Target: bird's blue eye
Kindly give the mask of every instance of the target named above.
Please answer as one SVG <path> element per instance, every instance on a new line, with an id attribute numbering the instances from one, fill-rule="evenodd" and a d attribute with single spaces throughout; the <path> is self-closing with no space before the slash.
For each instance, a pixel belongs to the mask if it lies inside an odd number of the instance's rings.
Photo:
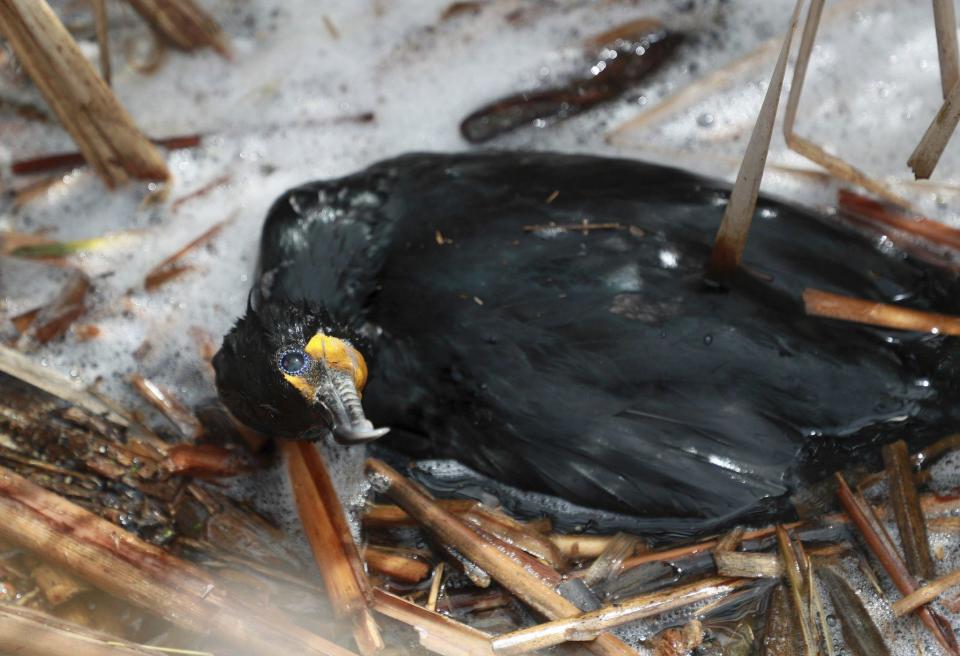
<path id="1" fill-rule="evenodd" d="M 288 350 L 281 354 L 279 360 L 279 366 L 282 371 L 287 374 L 294 375 L 300 374 L 306 369 L 309 359 L 306 353 L 301 350 Z"/>

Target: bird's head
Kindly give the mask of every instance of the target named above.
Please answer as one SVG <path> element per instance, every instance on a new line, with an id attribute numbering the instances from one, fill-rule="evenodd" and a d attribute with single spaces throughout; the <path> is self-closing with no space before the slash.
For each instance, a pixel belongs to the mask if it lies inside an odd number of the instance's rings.
<path id="1" fill-rule="evenodd" d="M 223 345 L 214 358 L 217 388 L 222 401 L 238 420 L 267 435 L 297 439 L 317 439 L 329 430 L 338 442 L 346 444 L 369 442 L 383 436 L 389 429 L 376 429 L 364 415 L 360 400 L 368 375 L 367 364 L 363 355 L 364 341 L 351 331 L 336 324 L 323 309 L 308 303 L 284 303 L 270 302 L 257 309 L 250 307 L 224 339 Z"/>

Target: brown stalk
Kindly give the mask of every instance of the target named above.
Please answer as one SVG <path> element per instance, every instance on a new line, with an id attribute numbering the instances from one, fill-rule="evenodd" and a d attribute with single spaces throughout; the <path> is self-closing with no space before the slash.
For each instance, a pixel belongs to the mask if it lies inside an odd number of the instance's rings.
<path id="1" fill-rule="evenodd" d="M 798 561 L 795 547 L 792 540 L 784 527 L 779 524 L 776 528 L 776 533 L 780 557 L 787 581 L 791 599 L 799 624 L 805 653 L 809 656 L 816 656 L 819 651 L 812 629 L 811 618 L 807 605 L 808 591 L 803 583 L 802 573 L 806 568 Z"/>
<path id="2" fill-rule="evenodd" d="M 147 291 L 152 291 L 176 275 L 187 270 L 189 268 L 178 264 L 181 259 L 191 251 L 207 243 L 218 234 L 231 219 L 228 219 L 217 223 L 158 264 L 149 271 L 144 280 L 144 286 Z"/>
<path id="3" fill-rule="evenodd" d="M 792 82 L 784 114 L 783 131 L 786 142 L 789 148 L 826 169 L 833 176 L 864 188 L 893 203 L 902 206 L 909 206 L 908 202 L 892 192 L 883 184 L 870 177 L 840 158 L 826 152 L 822 147 L 807 139 L 796 134 L 795 129 L 796 116 L 810 57 L 823 11 L 825 0 L 812 0 L 807 16 L 800 44 Z"/>
<path id="4" fill-rule="evenodd" d="M 889 503 L 895 518 L 908 569 L 914 576 L 924 579 L 932 579 L 935 573 L 926 527 L 913 477 L 911 462 L 906 443 L 902 440 L 884 446 L 882 451 L 890 494 Z"/>
<path id="5" fill-rule="evenodd" d="M 908 166 L 912 169 L 916 179 L 927 179 L 931 176 L 941 157 L 960 120 L 960 85 L 956 85 L 952 89 L 936 115 L 907 161 Z"/>
<path id="6" fill-rule="evenodd" d="M 314 444 L 302 442 L 281 441 L 281 444 L 299 515 L 319 568 L 333 608 L 336 613 L 352 622 L 354 638 L 361 653 L 365 655 L 375 653 L 385 646 L 369 606 L 372 601 L 372 591 L 343 509 L 324 462 Z"/>
<path id="7" fill-rule="evenodd" d="M 82 153 L 72 152 L 67 152 L 14 161 L 11 165 L 11 172 L 17 175 L 28 175 L 81 166 L 87 162 Z M 151 140 L 153 144 L 160 146 L 168 150 L 176 150 L 193 148 L 201 144 L 202 138 L 198 135 L 188 135 L 163 139 Z M 55 178 L 58 182 L 61 178 Z"/>
<path id="8" fill-rule="evenodd" d="M 388 528 L 417 525 L 417 521 L 398 506 L 389 504 L 374 504 L 369 506 L 362 518 L 363 525 L 367 528 Z M 479 505 L 479 501 L 454 499 L 441 499 L 434 502 L 449 512 L 457 514 L 468 512 Z"/>
<path id="9" fill-rule="evenodd" d="M 75 42 L 45 0 L 0 0 L 0 31 L 10 44 L 19 60 L 65 128 L 71 135 L 86 159 L 110 188 L 123 184 L 131 178 L 149 180 L 168 180 L 169 174 L 165 162 L 158 151 L 140 132 L 107 85 L 88 63 Z"/>
<path id="10" fill-rule="evenodd" d="M 511 655 L 520 654 L 560 644 L 564 642 L 590 640 L 601 631 L 644 618 L 651 617 L 696 603 L 715 596 L 728 594 L 746 585 L 748 581 L 743 579 L 711 578 L 690 584 L 629 599 L 574 617 L 557 620 L 508 633 L 494 638 L 492 642 L 494 650 L 497 654 Z"/>
<path id="11" fill-rule="evenodd" d="M 901 307 L 891 304 L 845 296 L 810 288 L 806 288 L 803 293 L 805 311 L 809 315 L 882 327 L 891 329 L 945 334 L 950 335 L 960 335 L 960 317 L 953 316 Z"/>
<path id="12" fill-rule="evenodd" d="M 159 34 L 176 47 L 187 51 L 206 47 L 210 47 L 224 57 L 229 59 L 231 55 L 228 39 L 214 19 L 202 9 L 192 0 L 127 0 L 133 7 Z"/>
<path id="13" fill-rule="evenodd" d="M 110 635 L 59 619 L 38 611 L 2 603 L 0 607 L 0 653 L 22 656 L 62 656 L 67 653 L 73 656 L 157 656 L 157 650 L 120 640 Z"/>
<path id="14" fill-rule="evenodd" d="M 379 613 L 412 627 L 417 631 L 421 646 L 442 656 L 493 656 L 489 635 L 438 613 L 433 612 L 383 590 L 374 588 L 374 609 Z"/>
<path id="15" fill-rule="evenodd" d="M 771 139 L 791 43 L 804 0 L 797 0 L 785 38 L 756 122 L 718 231 L 708 266 L 708 276 L 721 283 L 729 281 L 740 265 L 759 192 L 760 185 Z"/>
<path id="16" fill-rule="evenodd" d="M 45 344 L 63 335 L 79 317 L 83 315 L 86 310 L 86 297 L 91 288 L 90 280 L 82 271 L 76 270 L 55 299 L 45 306 L 39 309 L 35 316 L 29 321 L 29 330 L 24 334 L 19 342 L 20 346 L 25 349 L 31 346 Z"/>
<path id="17" fill-rule="evenodd" d="M 878 560 L 902 595 L 908 595 L 916 590 L 919 586 L 896 551 L 885 531 L 878 524 L 869 507 L 854 495 L 842 475 L 837 472 L 838 494 L 841 505 L 861 534 L 870 550 Z M 959 654 L 956 639 L 951 632 L 946 631 L 934 613 L 926 606 L 921 606 L 915 611 L 923 623 L 946 652 L 950 654 Z"/>
<path id="18" fill-rule="evenodd" d="M 103 591 L 154 613 L 180 627 L 203 634 L 214 634 L 239 647 L 277 656 L 293 653 L 317 656 L 351 656 L 351 652 L 291 623 L 280 613 L 267 608 L 254 608 L 221 590 L 206 572 L 144 541 L 53 493 L 49 492 L 7 469 L 0 467 L 0 537 L 76 575 Z"/>
<path id="19" fill-rule="evenodd" d="M 99 54 L 99 60 L 101 75 L 107 85 L 111 85 L 111 65 L 109 43 L 109 27 L 106 0 L 90 0 L 92 10 L 94 17 L 95 28 Z"/>
<path id="20" fill-rule="evenodd" d="M 177 429 L 184 438 L 192 440 L 200 436 L 204 430 L 198 419 L 168 390 L 162 386 L 138 374 L 133 374 L 130 378 L 130 383 L 138 394 L 165 417 L 173 427 Z"/>
<path id="21" fill-rule="evenodd" d="M 567 535 L 554 533 L 549 536 L 550 539 L 563 554 L 567 558 L 574 561 L 592 560 L 600 555 L 615 536 L 589 535 Z M 645 551 L 644 547 L 637 547 L 637 551 Z"/>
<path id="22" fill-rule="evenodd" d="M 429 563 L 413 557 L 399 549 L 394 549 L 369 545 L 364 549 L 363 558 L 371 571 L 388 576 L 402 582 L 414 584 L 423 581 L 429 576 L 431 569 Z"/>
<path id="23" fill-rule="evenodd" d="M 945 99 L 960 80 L 960 57 L 958 57 L 957 22 L 954 4 L 954 0 L 933 0 L 933 7 L 938 49 L 942 91 L 943 96 Z"/>
<path id="24" fill-rule="evenodd" d="M 229 172 L 213 179 L 199 188 L 180 197 L 171 202 L 170 208 L 172 212 L 177 212 L 181 206 L 197 198 L 201 198 L 217 188 L 229 183 L 233 177 Z"/>
<path id="25" fill-rule="evenodd" d="M 902 616 L 934 601 L 950 588 L 960 585 L 960 569 L 934 580 L 927 584 L 906 595 L 891 605 L 896 616 Z"/>
<path id="26" fill-rule="evenodd" d="M 375 488 L 385 493 L 427 528 L 442 542 L 454 548 L 486 571 L 495 579 L 538 613 L 550 619 L 574 617 L 580 613 L 579 609 L 518 562 L 499 549 L 494 543 L 484 539 L 455 516 L 437 505 L 431 498 L 382 461 L 371 459 L 367 461 L 367 471 L 371 475 Z M 594 654 L 605 656 L 634 654 L 632 650 L 612 634 L 603 633 L 587 646 Z"/>
<path id="27" fill-rule="evenodd" d="M 428 597 L 426 604 L 426 608 L 431 611 L 435 611 L 437 606 L 441 589 L 445 568 L 444 563 L 441 562 L 434 568 L 431 581 Z"/>
<path id="28" fill-rule="evenodd" d="M 519 548 L 556 569 L 563 569 L 567 566 L 566 559 L 562 552 L 545 536 L 535 533 L 519 522 L 501 512 L 488 509 L 481 504 L 463 514 L 462 517 L 466 522 L 479 527 L 506 542 Z"/>
<path id="29" fill-rule="evenodd" d="M 914 216 L 892 207 L 846 189 L 839 189 L 838 194 L 838 208 L 847 218 L 876 229 L 880 226 L 918 237 L 939 246 L 945 246 L 960 251 L 960 230 L 921 216 Z"/>

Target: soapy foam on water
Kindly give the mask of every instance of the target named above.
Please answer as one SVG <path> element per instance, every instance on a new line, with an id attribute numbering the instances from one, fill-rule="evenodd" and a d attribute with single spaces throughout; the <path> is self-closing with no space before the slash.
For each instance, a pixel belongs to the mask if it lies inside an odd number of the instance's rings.
<path id="1" fill-rule="evenodd" d="M 771 70 L 774 54 L 759 60 L 729 83 L 661 122 L 606 143 L 604 137 L 611 128 L 784 31 L 792 0 L 755 3 L 722 1 L 621 3 L 496 1 L 477 16 L 436 23 L 448 0 L 401 3 L 345 1 L 202 1 L 233 38 L 235 61 L 227 62 L 208 51 L 189 56 L 173 53 L 154 76 L 140 76 L 123 65 L 119 47 L 114 48 L 114 88 L 132 115 L 151 137 L 204 132 L 203 147 L 169 154 L 173 202 L 228 173 L 231 180 L 173 211 L 171 203 L 142 207 L 142 186 L 107 193 L 87 170 L 70 173 L 59 186 L 17 212 L 8 205 L 0 218 L 0 228 L 32 232 L 48 228 L 55 239 L 72 239 L 136 229 L 134 240 L 77 258 L 95 280 L 90 309 L 82 321 L 97 324 L 101 337 L 81 344 L 71 335 L 32 354 L 40 366 L 49 366 L 88 384 L 103 375 L 105 392 L 140 409 L 125 380 L 134 371 L 166 385 L 190 405 L 214 394 L 210 372 L 200 359 L 195 327 L 217 342 L 245 306 L 255 263 L 259 230 L 267 207 L 280 192 L 303 181 L 346 174 L 381 158 L 412 150 L 458 150 L 466 147 L 456 131 L 460 118 L 494 98 L 534 86 L 549 87 L 582 63 L 577 47 L 584 37 L 638 16 L 656 16 L 693 34 L 670 66 L 621 101 L 560 124 L 523 130 L 502 139 L 497 145 L 642 157 L 729 178 L 734 175 Z M 904 162 L 941 102 L 932 20 L 927 1 L 853 0 L 821 27 L 798 118 L 798 130 L 878 176 L 909 177 Z M 0 261 L 0 299 L 7 318 L 55 297 L 64 275 L 37 264 Z M 6 114 L 0 162 L 74 148 L 63 131 Z M 210 244 L 184 260 L 197 269 L 149 294 L 140 286 L 149 269 L 217 222 L 232 220 Z M 239 496 L 251 497 L 298 537 L 299 527 L 282 472 L 275 471 L 237 486 Z M 816 205 L 833 203 L 835 187 L 769 169 L 764 181 L 766 190 Z M 349 507 L 356 509 L 363 494 L 360 450 L 326 449 Z M 958 220 L 949 188 L 915 193 L 920 208 L 952 223 Z M 889 610 L 847 561 L 844 568 L 892 638 Z M 115 42 L 147 34 L 139 20 L 111 5 Z M 911 620 L 897 623 L 899 653 L 912 654 L 919 638 L 933 654 L 936 649 Z M 930 542 L 946 548 L 939 574 L 960 566 L 953 536 L 933 534 Z M 814 168 L 786 149 L 777 131 L 769 162 Z M 934 178 L 953 181 L 960 152 L 949 146 Z M 36 91 L 3 72 L 10 98 L 36 101 Z M 934 487 L 956 480 L 957 457 L 936 465 Z M 69 21 L 89 21 L 89 15 L 65 1 L 54 4 Z M 337 120 L 374 111 L 373 124 Z M 132 355 L 146 340 L 153 346 L 141 362 Z M 335 40 L 323 26 L 325 13 L 341 34 Z M 527 18 L 519 25 L 504 21 L 515 10 Z M 570 510 L 562 501 L 548 500 L 558 512 Z M 91 31 L 84 49 L 93 56 Z"/>

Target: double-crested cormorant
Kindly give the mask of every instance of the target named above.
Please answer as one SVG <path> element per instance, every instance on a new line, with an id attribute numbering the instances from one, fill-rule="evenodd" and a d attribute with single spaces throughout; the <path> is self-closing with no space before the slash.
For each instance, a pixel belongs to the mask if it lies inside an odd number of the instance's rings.
<path id="1" fill-rule="evenodd" d="M 411 455 L 454 458 L 498 480 L 589 506 L 639 515 L 713 520 L 769 511 L 798 484 L 827 475 L 835 459 L 894 436 L 926 441 L 956 428 L 959 362 L 955 338 L 879 329 L 805 315 L 801 295 L 806 287 L 944 312 L 960 312 L 958 276 L 895 252 L 883 252 L 861 235 L 796 206 L 760 198 L 742 271 L 725 291 L 704 284 L 704 271 L 728 193 L 727 186 L 676 170 L 633 161 L 557 154 L 515 152 L 484 154 L 414 154 L 382 162 L 344 179 L 310 183 L 287 192 L 272 207 L 263 230 L 259 275 L 247 313 L 227 336 L 215 362 L 220 396 L 237 418 L 270 435 L 306 439 L 331 429 L 342 442 L 378 438 L 374 425 L 391 427 L 386 443 Z"/>

